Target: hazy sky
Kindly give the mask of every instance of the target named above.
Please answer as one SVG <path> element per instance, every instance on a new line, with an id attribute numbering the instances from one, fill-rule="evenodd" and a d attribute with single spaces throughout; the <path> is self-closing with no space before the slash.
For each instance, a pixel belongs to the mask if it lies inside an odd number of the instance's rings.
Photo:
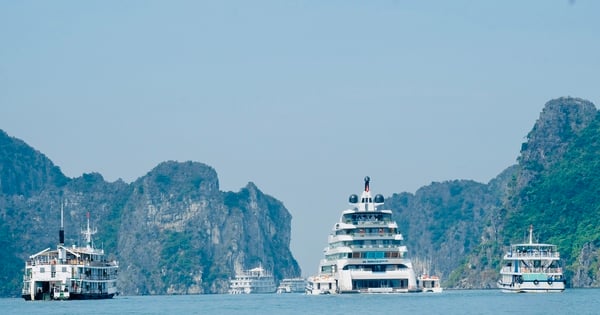
<path id="1" fill-rule="evenodd" d="M 315 273 L 330 231 L 352 193 L 361 193 L 364 175 L 371 176 L 371 191 L 388 197 L 395 192 L 412 192 L 435 181 L 470 179 L 485 183 L 516 161 L 521 146 L 547 101 L 562 96 L 580 97 L 600 104 L 600 1 L 567 0 L 511 1 L 174 1 L 22 1 L 0 0 L 0 128 L 44 153 L 70 177 L 98 171 L 108 182 L 121 178 L 130 183 L 165 160 L 204 162 L 217 170 L 222 191 L 237 191 L 252 180 L 263 192 L 281 200 L 292 214 L 292 250 L 306 277 Z"/>

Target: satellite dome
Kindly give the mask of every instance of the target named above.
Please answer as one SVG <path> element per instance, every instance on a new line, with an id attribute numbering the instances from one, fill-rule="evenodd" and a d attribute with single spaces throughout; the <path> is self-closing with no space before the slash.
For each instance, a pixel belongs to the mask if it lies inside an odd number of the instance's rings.
<path id="1" fill-rule="evenodd" d="M 358 201 L 358 196 L 356 194 L 352 194 L 351 196 L 350 194 L 349 201 L 351 203 L 357 203 Z"/>
<path id="2" fill-rule="evenodd" d="M 374 199 L 374 202 L 377 203 L 382 203 L 384 202 L 384 198 L 381 194 L 377 194 Z"/>

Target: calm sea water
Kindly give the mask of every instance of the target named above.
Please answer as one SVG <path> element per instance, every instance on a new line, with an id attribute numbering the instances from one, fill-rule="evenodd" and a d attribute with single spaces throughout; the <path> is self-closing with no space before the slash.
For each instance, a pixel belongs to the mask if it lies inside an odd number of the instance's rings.
<path id="1" fill-rule="evenodd" d="M 111 300 L 79 301 L 27 302 L 21 299 L 13 298 L 0 299 L 0 314 L 91 314 L 95 315 L 108 314 L 233 314 L 264 314 L 268 315 L 287 314 L 320 314 L 325 315 L 342 314 L 346 315 L 355 314 L 462 314 L 600 314 L 600 289 L 569 289 L 562 293 L 554 294 L 512 294 L 502 293 L 497 290 L 447 290 L 440 294 L 428 294 L 309 296 L 300 294 L 228 295 L 147 296 L 119 296 Z"/>

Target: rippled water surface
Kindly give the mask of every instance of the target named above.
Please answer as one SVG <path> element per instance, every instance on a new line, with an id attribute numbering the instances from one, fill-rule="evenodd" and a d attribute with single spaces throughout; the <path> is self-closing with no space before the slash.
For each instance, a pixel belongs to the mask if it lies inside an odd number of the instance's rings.
<path id="1" fill-rule="evenodd" d="M 600 314 L 600 289 L 568 289 L 562 293 L 530 294 L 516 294 L 502 293 L 497 290 L 447 290 L 440 294 L 428 293 L 403 294 L 395 295 L 390 294 L 310 296 L 299 294 L 229 295 L 146 296 L 118 296 L 111 300 L 30 302 L 15 298 L 0 299 L 0 309 L 2 314 L 127 314 L 266 314 L 270 315 L 283 314 L 413 314 L 545 314 Z"/>

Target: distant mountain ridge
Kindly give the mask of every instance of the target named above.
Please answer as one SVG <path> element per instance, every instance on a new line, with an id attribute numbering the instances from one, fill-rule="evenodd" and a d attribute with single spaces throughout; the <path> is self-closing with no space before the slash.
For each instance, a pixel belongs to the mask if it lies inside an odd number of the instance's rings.
<path id="1" fill-rule="evenodd" d="M 0 296 L 16 296 L 20 294 L 22 271 L 26 257 L 49 247 L 56 247 L 60 215 L 60 203 L 64 204 L 66 245 L 80 242 L 79 232 L 87 211 L 91 212 L 92 223 L 98 227 L 96 242 L 101 242 L 109 255 L 120 261 L 119 288 L 122 294 L 181 294 L 226 292 L 229 278 L 234 276 L 236 270 L 251 268 L 259 264 L 272 271 L 277 279 L 301 275 L 299 266 L 289 249 L 291 225 L 291 216 L 282 203 L 263 193 L 252 182 L 238 192 L 221 192 L 215 169 L 198 162 L 163 162 L 130 185 L 120 180 L 112 183 L 106 182 L 99 173 L 84 174 L 80 177 L 71 179 L 63 175 L 60 169 L 41 153 L 1 131 L 0 137 L 0 243 L 6 251 L 0 256 L 1 272 Z"/>
<path id="2" fill-rule="evenodd" d="M 98 226 L 97 238 L 112 257 L 119 259 L 121 267 L 118 286 L 123 294 L 172 294 L 225 293 L 227 280 L 240 270 L 260 265 L 271 270 L 278 279 L 300 275 L 300 269 L 290 250 L 291 216 L 280 201 L 264 193 L 251 181 L 238 192 L 220 192 L 216 170 L 199 162 L 165 161 L 129 185 L 120 180 L 109 184 L 99 173 L 84 174 L 76 178 L 68 178 L 43 154 L 0 130 L 0 246 L 5 249 L 0 262 L 5 267 L 0 272 L 0 296 L 19 295 L 23 261 L 29 255 L 56 244 L 60 202 L 65 204 L 66 244 L 79 242 L 78 233 L 88 210 L 92 212 L 92 222 Z M 582 99 L 563 97 L 547 102 L 521 149 L 517 164 L 511 165 L 487 184 L 468 180 L 450 180 L 421 187 L 414 193 L 396 193 L 386 199 L 386 207 L 392 209 L 417 270 L 441 275 L 446 288 L 493 288 L 498 277 L 499 264 L 506 244 L 520 240 L 524 230 L 532 223 L 541 240 L 557 244 L 564 258 L 568 287 L 599 286 L 600 241 L 600 117 L 593 103 Z"/>
<path id="3" fill-rule="evenodd" d="M 501 259 L 505 249 L 511 242 L 521 241 L 523 233 L 530 224 L 534 225 L 537 236 L 547 242 L 558 244 L 563 257 L 568 286 L 577 287 L 598 286 L 598 270 L 600 235 L 598 224 L 600 217 L 600 180 L 600 157 L 600 118 L 593 103 L 579 98 L 563 97 L 547 102 L 532 130 L 527 136 L 527 142 L 522 144 L 518 164 L 509 167 L 487 184 L 464 181 L 448 181 L 423 187 L 414 194 L 394 195 L 385 202 L 397 213 L 400 228 L 408 230 L 406 242 L 416 262 L 416 267 L 442 275 L 446 286 L 454 288 L 495 288 Z"/>

